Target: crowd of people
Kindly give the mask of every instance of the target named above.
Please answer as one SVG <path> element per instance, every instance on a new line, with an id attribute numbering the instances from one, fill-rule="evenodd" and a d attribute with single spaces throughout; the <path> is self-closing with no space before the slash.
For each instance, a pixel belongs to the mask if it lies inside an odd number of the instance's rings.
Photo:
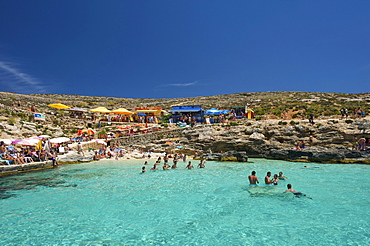
<path id="1" fill-rule="evenodd" d="M 162 169 L 164 170 L 173 169 L 177 169 L 178 167 L 178 163 L 181 159 L 185 164 L 186 162 L 186 158 L 187 158 L 186 154 L 181 154 L 183 153 L 173 155 L 169 154 L 166 153 L 163 158 L 163 164 Z M 151 169 L 149 170 L 159 170 L 159 166 L 160 166 L 162 161 L 162 157 L 158 157 L 158 158 Z M 205 168 L 205 164 L 206 160 L 202 159 L 198 165 L 197 167 L 200 168 Z M 192 161 L 188 161 L 188 164 L 186 165 L 184 169 L 193 169 L 194 167 L 191 162 Z M 148 161 L 144 161 L 144 165 L 142 168 L 142 173 L 146 172 L 146 165 L 148 165 Z M 172 165 L 168 164 L 170 159 L 172 159 Z"/>
<path id="2" fill-rule="evenodd" d="M 29 163 L 37 162 L 41 162 L 49 160 L 53 160 L 53 167 L 58 165 L 57 157 L 57 153 L 53 149 L 47 150 L 43 149 L 37 150 L 33 147 L 29 147 L 20 149 L 20 150 L 16 149 L 13 145 L 6 145 L 2 140 L 0 143 L 0 163 L 8 165 L 19 165 Z"/>

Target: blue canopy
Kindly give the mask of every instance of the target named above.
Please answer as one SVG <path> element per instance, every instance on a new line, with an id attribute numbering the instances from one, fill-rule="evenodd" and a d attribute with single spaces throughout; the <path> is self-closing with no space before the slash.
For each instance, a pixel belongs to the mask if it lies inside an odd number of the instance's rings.
<path id="1" fill-rule="evenodd" d="M 217 109 L 213 108 L 212 108 L 208 110 L 203 114 L 208 115 L 220 115 L 221 113 L 221 111 Z"/>
<path id="2" fill-rule="evenodd" d="M 146 116 L 146 114 L 144 113 L 137 113 L 138 116 Z"/>
<path id="3" fill-rule="evenodd" d="M 228 110 L 223 110 L 222 109 L 221 114 L 228 114 L 232 111 Z"/>
<path id="4" fill-rule="evenodd" d="M 171 109 L 170 112 L 198 112 L 202 110 L 201 108 L 183 108 L 179 109 Z"/>

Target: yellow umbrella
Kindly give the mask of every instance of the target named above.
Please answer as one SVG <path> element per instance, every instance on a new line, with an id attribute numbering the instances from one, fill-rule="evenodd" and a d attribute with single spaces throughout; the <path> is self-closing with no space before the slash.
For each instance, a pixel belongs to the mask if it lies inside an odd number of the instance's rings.
<path id="1" fill-rule="evenodd" d="M 97 108 L 89 110 L 92 112 L 99 113 L 108 113 L 112 112 L 107 109 L 108 108 L 103 107 L 99 107 Z"/>
<path id="2" fill-rule="evenodd" d="M 119 114 L 128 115 L 132 115 L 133 113 L 128 110 L 124 108 L 121 108 L 111 111 L 111 113 Z"/>
<path id="3" fill-rule="evenodd" d="M 38 150 L 42 150 L 42 140 L 39 140 L 39 141 L 36 146 L 35 149 Z"/>
<path id="4" fill-rule="evenodd" d="M 49 104 L 48 106 L 53 108 L 60 109 L 65 109 L 70 108 L 70 107 L 60 103 L 55 103 L 57 104 Z"/>

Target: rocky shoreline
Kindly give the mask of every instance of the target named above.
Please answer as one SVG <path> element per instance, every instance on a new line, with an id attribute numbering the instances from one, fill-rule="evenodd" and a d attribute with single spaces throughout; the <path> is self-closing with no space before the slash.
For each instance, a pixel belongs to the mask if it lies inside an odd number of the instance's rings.
<path id="1" fill-rule="evenodd" d="M 123 137 L 110 140 L 110 144 L 117 144 L 128 150 L 132 148 L 141 150 L 122 159 L 140 159 L 142 155 L 139 151 L 150 151 L 154 153 L 153 157 L 165 152 L 177 153 L 181 152 L 190 156 L 196 155 L 196 159 L 205 159 L 209 160 L 247 162 L 249 158 L 261 158 L 301 162 L 334 163 L 349 163 L 370 164 L 370 150 L 361 151 L 356 149 L 355 139 L 362 137 L 369 139 L 369 119 L 363 118 L 351 122 L 337 119 L 318 120 L 315 125 L 303 120 L 294 122 L 275 120 L 253 121 L 240 121 L 235 125 L 200 125 L 195 127 L 179 128 L 173 125 L 166 130 L 143 135 Z M 0 166 L 0 174 L 15 172 L 21 172 L 36 169 L 52 167 L 51 162 L 42 162 L 19 165 Z M 73 152 L 67 155 L 59 156 L 59 163 L 64 164 L 72 164 L 92 161 L 93 152 L 85 153 L 85 157 Z M 299 149 L 294 148 L 299 140 L 307 143 L 305 148 Z"/>
<path id="2" fill-rule="evenodd" d="M 277 120 L 253 121 L 245 121 L 233 126 L 223 125 L 203 125 L 191 128 L 186 128 L 167 136 L 163 133 L 156 138 L 152 136 L 139 136 L 128 142 L 123 138 L 113 141 L 121 145 L 134 144 L 140 148 L 156 152 L 180 151 L 189 155 L 197 154 L 200 158 L 205 158 L 210 160 L 227 161 L 244 161 L 250 158 L 262 158 L 295 161 L 330 163 L 357 163 L 370 164 L 370 154 L 369 150 L 363 151 L 357 150 L 356 140 L 363 137 L 368 140 L 370 136 L 367 130 L 369 129 L 369 120 L 365 118 L 349 121 L 337 119 L 317 120 L 315 124 L 310 124 L 306 121 L 302 120 L 293 122 Z M 305 142 L 305 148 L 300 149 L 296 149 L 297 142 Z M 167 145 L 174 139 L 179 139 L 172 145 Z M 180 150 L 175 148 L 180 146 Z"/>

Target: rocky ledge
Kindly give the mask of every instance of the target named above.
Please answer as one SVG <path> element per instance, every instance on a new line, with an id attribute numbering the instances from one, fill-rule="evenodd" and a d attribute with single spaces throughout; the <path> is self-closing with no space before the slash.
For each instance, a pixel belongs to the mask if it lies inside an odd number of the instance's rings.
<path id="1" fill-rule="evenodd" d="M 194 159 L 203 159 L 216 161 L 231 162 L 246 162 L 248 161 L 248 157 L 246 153 L 247 152 L 229 151 L 225 153 L 213 153 L 201 155 L 201 156 Z"/>
<path id="2" fill-rule="evenodd" d="M 320 147 L 309 147 L 301 150 L 285 149 L 272 149 L 266 154 L 265 158 L 295 161 L 311 162 L 332 163 L 357 163 L 370 164 L 370 151 L 366 151 L 350 150 L 346 148 L 342 147 L 334 147 L 330 148 Z"/>

